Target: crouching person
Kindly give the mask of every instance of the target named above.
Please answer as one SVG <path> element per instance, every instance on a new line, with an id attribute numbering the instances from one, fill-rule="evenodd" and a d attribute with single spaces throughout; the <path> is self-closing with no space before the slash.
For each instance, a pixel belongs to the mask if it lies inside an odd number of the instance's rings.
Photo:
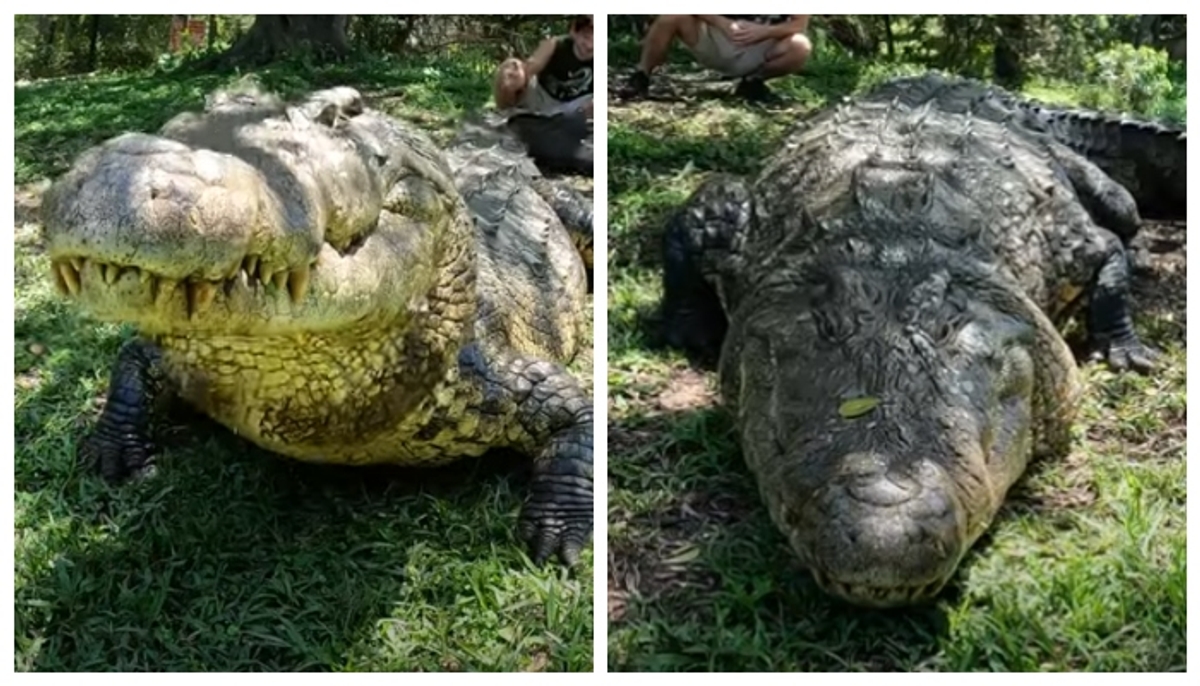
<path id="1" fill-rule="evenodd" d="M 546 114 L 562 112 L 582 111 L 591 117 L 593 105 L 593 24 L 591 15 L 573 16 L 568 35 L 546 39 L 527 60 L 512 58 L 505 60 L 497 70 L 494 89 L 494 97 L 497 108 L 503 110 L 516 108 Z"/>
<path id="2" fill-rule="evenodd" d="M 749 100 L 764 101 L 774 99 L 765 82 L 770 79 L 801 72 L 812 50 L 811 43 L 806 35 L 810 15 L 661 15 L 650 27 L 644 40 L 642 56 L 638 67 L 619 94 L 626 99 L 645 97 L 649 91 L 651 74 L 665 61 L 671 44 L 677 40 L 690 51 L 697 62 L 726 76 L 740 79 L 735 93 Z"/>

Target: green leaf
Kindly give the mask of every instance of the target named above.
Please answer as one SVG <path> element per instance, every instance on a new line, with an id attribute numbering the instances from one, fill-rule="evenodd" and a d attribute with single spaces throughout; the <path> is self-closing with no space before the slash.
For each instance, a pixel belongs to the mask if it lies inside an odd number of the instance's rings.
<path id="1" fill-rule="evenodd" d="M 870 413 L 880 402 L 878 398 L 872 397 L 861 397 L 847 400 L 842 403 L 839 408 L 839 414 L 846 419 L 853 419 Z"/>

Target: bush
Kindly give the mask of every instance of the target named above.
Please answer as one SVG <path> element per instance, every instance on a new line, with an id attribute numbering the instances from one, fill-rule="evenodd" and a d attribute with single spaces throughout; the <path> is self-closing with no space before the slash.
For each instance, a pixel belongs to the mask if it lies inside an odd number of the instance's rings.
<path id="1" fill-rule="evenodd" d="M 1175 87 L 1169 77 L 1168 57 L 1164 51 L 1144 46 L 1136 48 L 1129 44 L 1120 44 L 1099 53 L 1088 62 L 1086 80 L 1090 84 L 1081 91 L 1081 103 L 1085 106 L 1098 109 L 1133 113 L 1150 117 L 1169 109 Z"/>

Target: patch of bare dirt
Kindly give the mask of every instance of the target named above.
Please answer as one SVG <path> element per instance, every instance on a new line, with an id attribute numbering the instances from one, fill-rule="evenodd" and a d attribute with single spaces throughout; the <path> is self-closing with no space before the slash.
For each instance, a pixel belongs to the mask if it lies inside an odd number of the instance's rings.
<path id="1" fill-rule="evenodd" d="M 684 369 L 673 375 L 667 382 L 667 386 L 657 397 L 657 406 L 663 410 L 670 412 L 683 412 L 703 408 L 713 405 L 716 400 L 716 395 L 707 376 L 693 369 Z"/>
<path id="2" fill-rule="evenodd" d="M 636 515 L 618 507 L 609 510 L 610 528 L 608 570 L 608 615 L 611 623 L 630 619 L 632 601 L 672 595 L 690 587 L 712 592 L 719 584 L 719 579 L 701 559 L 704 547 L 731 524 L 751 516 L 751 510 L 758 504 L 719 489 L 706 488 L 681 491 L 650 514 Z M 632 430 L 609 424 L 609 454 L 633 455 L 638 448 L 660 437 L 664 430 L 661 426 Z M 669 470 L 680 456 L 668 449 L 661 454 L 648 456 L 650 472 Z"/>

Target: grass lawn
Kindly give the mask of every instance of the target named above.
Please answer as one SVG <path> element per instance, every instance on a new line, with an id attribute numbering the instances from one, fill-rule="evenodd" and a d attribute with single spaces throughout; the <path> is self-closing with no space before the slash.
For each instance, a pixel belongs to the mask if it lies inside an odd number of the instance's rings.
<path id="1" fill-rule="evenodd" d="M 155 129 L 180 110 L 201 108 L 204 94 L 232 76 L 147 73 L 37 82 L 16 87 L 16 207 L 15 594 L 16 670 L 536 670 L 591 670 L 593 646 L 593 561 L 590 546 L 575 572 L 531 566 L 514 529 L 527 482 L 522 459 L 502 453 L 435 471 L 321 468 L 273 457 L 210 422 L 180 426 L 162 457 L 157 478 L 112 489 L 74 463 L 75 442 L 98 414 L 118 347 L 133 331 L 88 321 L 56 295 L 50 282 L 35 213 L 43 178 L 61 173 L 82 149 L 123 131 Z M 490 63 L 465 57 L 455 60 L 388 62 L 307 70 L 297 64 L 257 73 L 264 85 L 290 95 L 308 87 L 354 85 L 384 108 L 445 136 L 461 113 L 484 105 L 489 97 Z M 590 353 L 576 370 L 591 384 Z"/>
<path id="2" fill-rule="evenodd" d="M 882 76 L 880 69 L 862 69 L 847 59 L 823 59 L 819 51 L 809 75 L 780 85 L 791 104 L 769 110 L 715 97 L 714 87 L 697 86 L 686 66 L 672 65 L 678 100 L 625 104 L 609 99 L 609 539 L 609 667 L 613 670 L 1180 670 L 1186 669 L 1186 245 L 1181 227 L 1150 227 L 1144 239 L 1152 251 L 1147 267 L 1136 276 L 1134 297 L 1137 329 L 1148 341 L 1165 351 L 1162 369 L 1151 377 L 1115 376 L 1099 367 L 1086 366 L 1087 402 L 1070 457 L 1058 463 L 1035 465 L 1011 495 L 994 526 L 966 558 L 952 586 L 935 605 L 908 611 L 870 612 L 841 605 L 821 594 L 770 522 L 732 436 L 732 425 L 716 404 L 716 375 L 654 345 L 652 323 L 661 293 L 658 254 L 664 219 L 710 171 L 755 173 L 795 117 Z M 615 50 L 610 65 L 633 64 Z"/>

